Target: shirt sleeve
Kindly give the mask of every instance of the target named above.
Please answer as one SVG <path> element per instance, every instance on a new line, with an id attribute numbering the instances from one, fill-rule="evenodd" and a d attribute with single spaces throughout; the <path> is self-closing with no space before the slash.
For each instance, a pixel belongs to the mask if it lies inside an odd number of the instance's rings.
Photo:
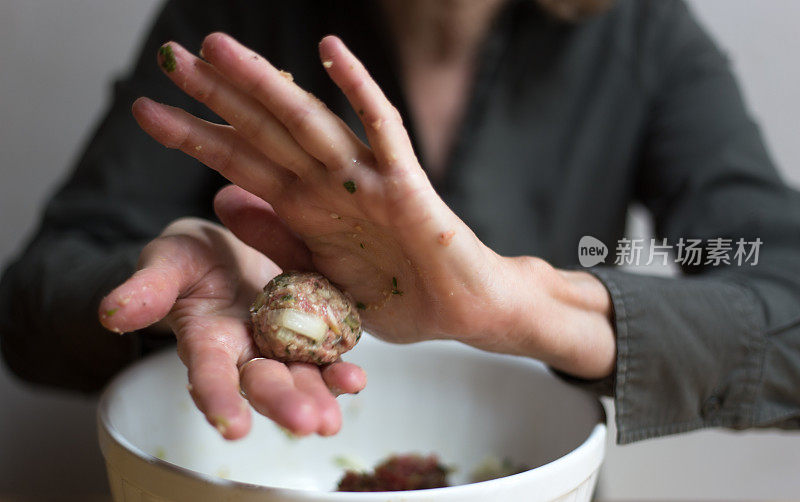
<path id="1" fill-rule="evenodd" d="M 591 382 L 596 389 L 613 384 L 619 444 L 705 427 L 749 428 L 754 427 L 800 428 L 800 260 L 800 195 L 779 179 L 756 125 L 747 113 L 727 59 L 703 31 L 681 1 L 658 1 L 642 42 L 642 78 L 653 90 L 636 188 L 638 197 L 654 215 L 656 234 L 674 246 L 682 239 L 702 239 L 704 251 L 699 264 L 683 263 L 681 277 L 671 278 L 640 276 L 612 268 L 592 270 L 605 285 L 612 298 L 618 350 L 615 374 L 607 382 Z M 747 244 L 761 240 L 756 265 L 751 258 L 740 265 L 734 258 L 739 238 Z M 708 248 L 718 237 L 731 246 L 730 263 L 715 265 Z"/>
<path id="2" fill-rule="evenodd" d="M 21 255 L 7 267 L 0 283 L 0 347 L 8 367 L 18 376 L 32 382 L 89 391 L 99 388 L 118 370 L 159 342 L 159 338 L 137 333 L 119 336 L 102 329 L 96 316 L 99 299 L 134 271 L 140 249 L 169 222 L 184 215 L 212 218 L 211 200 L 222 181 L 216 174 L 179 152 L 166 150 L 140 130 L 129 112 L 132 102 L 141 95 L 184 108 L 211 121 L 212 115 L 186 97 L 162 75 L 156 64 L 157 47 L 171 39 L 197 51 L 204 36 L 213 30 L 234 30 L 237 2 L 174 0 L 166 4 L 145 41 L 139 59 L 128 76 L 115 84 L 111 107 L 67 180 L 47 204 L 40 227 Z"/>

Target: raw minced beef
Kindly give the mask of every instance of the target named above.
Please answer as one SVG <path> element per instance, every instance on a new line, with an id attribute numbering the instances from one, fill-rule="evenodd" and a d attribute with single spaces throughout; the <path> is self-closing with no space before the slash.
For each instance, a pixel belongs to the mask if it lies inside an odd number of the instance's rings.
<path id="1" fill-rule="evenodd" d="M 440 463 L 436 455 L 424 456 L 413 454 L 393 455 L 377 466 L 372 473 L 357 472 L 352 470 L 348 470 L 338 484 L 337 492 L 369 492 L 418 490 L 445 487 L 449 486 L 447 479 L 448 469 Z"/>
<path id="2" fill-rule="evenodd" d="M 274 277 L 257 297 L 250 310 L 254 339 L 262 356 L 287 362 L 307 362 L 320 365 L 336 361 L 341 354 L 353 348 L 361 336 L 361 322 L 355 303 L 351 297 L 334 286 L 323 275 L 307 272 L 287 272 Z"/>

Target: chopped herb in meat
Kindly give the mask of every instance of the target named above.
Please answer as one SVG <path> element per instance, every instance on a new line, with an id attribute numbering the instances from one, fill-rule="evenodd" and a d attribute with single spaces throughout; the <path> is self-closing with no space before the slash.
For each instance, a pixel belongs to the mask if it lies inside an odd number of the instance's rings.
<path id="1" fill-rule="evenodd" d="M 366 309 L 366 305 L 365 304 L 361 302 L 357 302 L 356 305 L 357 309 L 361 310 L 365 310 Z"/>
<path id="2" fill-rule="evenodd" d="M 281 273 L 273 278 L 271 282 L 277 287 L 283 287 L 287 286 L 290 280 L 290 273 Z"/>
<path id="3" fill-rule="evenodd" d="M 356 192 L 356 185 L 354 181 L 352 180 L 348 180 L 343 183 L 344 188 L 351 194 Z"/>
<path id="4" fill-rule="evenodd" d="M 352 314 L 348 314 L 346 318 L 344 319 L 344 323 L 354 331 L 358 331 L 360 328 L 360 321 L 351 313 Z"/>

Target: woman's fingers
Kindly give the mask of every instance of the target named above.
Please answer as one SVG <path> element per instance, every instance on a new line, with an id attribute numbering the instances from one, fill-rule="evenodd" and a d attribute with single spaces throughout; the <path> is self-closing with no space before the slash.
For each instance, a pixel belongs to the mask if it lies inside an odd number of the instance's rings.
<path id="1" fill-rule="evenodd" d="M 198 281 L 205 273 L 210 265 L 208 251 L 200 242 L 185 236 L 169 236 L 156 239 L 147 245 L 140 254 L 139 265 L 140 270 L 106 296 L 100 303 L 99 316 L 101 323 L 108 329 L 118 332 L 126 332 L 142 329 L 162 319 L 169 313 L 178 297 Z"/>
<path id="2" fill-rule="evenodd" d="M 234 127 L 241 136 L 274 162 L 292 171 L 302 178 L 308 178 L 322 168 L 321 164 L 300 147 L 284 126 L 265 108 L 256 100 L 235 87 L 221 75 L 214 67 L 190 53 L 178 44 L 171 41 L 164 46 L 169 47 L 175 59 L 175 69 L 164 72 L 173 82 L 191 96 L 204 104 Z M 164 56 L 160 54 L 162 65 Z"/>
<path id="3" fill-rule="evenodd" d="M 363 65 L 349 50 L 337 36 L 327 36 L 320 41 L 319 50 L 323 65 L 332 79 L 343 92 L 362 121 L 375 157 L 381 166 L 388 168 L 397 164 L 407 164 L 417 166 L 411 143 L 398 111 L 389 101 Z"/>
<path id="4" fill-rule="evenodd" d="M 328 35 L 320 43 L 319 49 L 322 62 L 332 79 L 343 92 L 363 123 L 379 171 L 390 180 L 385 185 L 383 206 L 395 226 L 408 231 L 408 237 L 414 242 L 425 243 L 429 233 L 439 234 L 440 218 L 450 211 L 439 202 L 435 212 L 430 203 L 439 199 L 416 157 L 398 111 L 388 100 L 361 62 L 355 57 L 338 37 Z"/>
<path id="5" fill-rule="evenodd" d="M 296 179 L 293 174 L 268 159 L 240 136 L 232 127 L 215 124 L 202 120 L 178 108 L 162 105 L 146 98 L 139 98 L 133 105 L 132 111 L 141 128 L 166 147 L 180 150 L 220 173 L 228 179 L 268 200 L 272 200 L 279 195 Z"/>
<path id="6" fill-rule="evenodd" d="M 240 371 L 241 386 L 251 404 L 256 410 L 297 435 L 307 435 L 318 431 L 321 417 L 314 399 L 296 387 L 293 376 L 286 365 L 274 360 L 258 358 L 244 364 Z"/>
<path id="7" fill-rule="evenodd" d="M 351 363 L 341 361 L 337 361 L 322 368 L 321 372 L 323 380 L 332 393 L 337 394 L 347 393 L 354 394 L 359 392 L 365 388 L 367 380 L 366 374 L 363 369 L 356 365 Z"/>
<path id="8" fill-rule="evenodd" d="M 130 332 L 147 327 L 164 318 L 172 307 L 179 293 L 178 278 L 177 274 L 165 268 L 146 268 L 138 271 L 124 283 L 116 288 L 101 300 L 99 307 L 99 318 L 101 323 L 105 328 L 118 333 Z"/>
<path id="9" fill-rule="evenodd" d="M 235 185 L 230 185 L 220 190 L 214 200 L 215 212 L 225 226 L 244 243 L 263 253 L 284 270 L 314 270 L 310 252 L 303 242 L 275 213 L 271 206 L 260 198 Z"/>
<path id="10" fill-rule="evenodd" d="M 241 387 L 251 404 L 256 410 L 297 435 L 305 435 L 315 433 L 325 436 L 335 434 L 341 428 L 342 420 L 341 412 L 334 394 L 343 392 L 352 393 L 359 392 L 366 384 L 366 376 L 360 368 L 350 363 L 336 362 L 322 369 L 314 365 L 303 363 L 292 363 L 287 365 L 271 359 L 257 358 L 244 363 L 240 370 Z"/>
<path id="11" fill-rule="evenodd" d="M 293 377 L 296 388 L 314 400 L 319 418 L 319 423 L 317 431 L 320 435 L 327 436 L 335 434 L 341 427 L 342 421 L 341 412 L 334 396 L 323 380 L 318 367 L 307 363 L 293 363 L 288 366 Z"/>
<path id="12" fill-rule="evenodd" d="M 233 318 L 187 317 L 174 323 L 178 344 L 178 352 L 187 368 L 191 394 L 195 403 L 211 425 L 217 428 L 221 435 L 227 439 L 237 439 L 245 436 L 250 431 L 251 421 L 249 407 L 240 394 L 238 364 L 239 354 L 246 350 L 239 345 L 247 345 L 249 341 L 249 333 L 240 319 Z"/>
<path id="13" fill-rule="evenodd" d="M 345 124 L 320 101 L 294 83 L 291 74 L 277 69 L 264 59 L 229 36 L 221 33 L 213 33 L 204 40 L 202 49 L 204 57 L 226 78 L 241 90 L 256 99 L 284 124 L 296 141 L 310 154 L 330 169 L 336 170 L 353 165 L 354 160 L 360 163 L 370 163 L 372 158 L 370 151 Z"/>

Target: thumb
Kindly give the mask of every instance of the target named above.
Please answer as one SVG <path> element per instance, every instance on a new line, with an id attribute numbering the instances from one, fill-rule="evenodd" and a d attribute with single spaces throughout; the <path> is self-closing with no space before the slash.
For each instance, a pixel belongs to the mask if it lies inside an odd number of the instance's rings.
<path id="1" fill-rule="evenodd" d="M 107 329 L 119 333 L 133 331 L 147 327 L 163 319 L 171 310 L 177 298 L 184 292 L 189 290 L 206 272 L 209 267 L 208 252 L 200 242 L 188 236 L 181 235 L 161 236 L 150 242 L 141 252 L 139 262 L 139 270 L 123 283 L 101 300 L 98 313 L 101 324 Z"/>
<path id="2" fill-rule="evenodd" d="M 292 270 L 311 271 L 315 270 L 311 258 L 311 253 L 303 242 L 280 218 L 269 204 L 260 198 L 235 185 L 229 185 L 219 191 L 214 200 L 215 212 L 225 226 L 241 241 L 264 254 L 284 270 Z"/>

